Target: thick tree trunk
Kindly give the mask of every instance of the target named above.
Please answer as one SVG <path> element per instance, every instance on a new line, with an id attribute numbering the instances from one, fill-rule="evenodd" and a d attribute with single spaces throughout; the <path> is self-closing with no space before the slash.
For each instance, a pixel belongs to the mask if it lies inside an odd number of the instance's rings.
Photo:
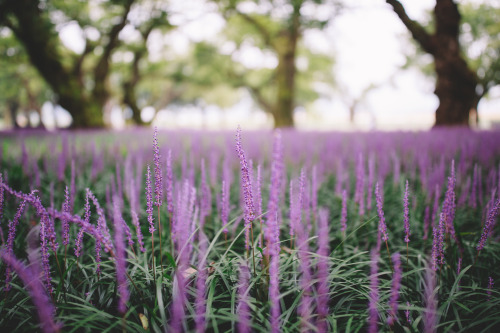
<path id="1" fill-rule="evenodd" d="M 11 100 L 9 101 L 8 102 L 8 109 L 10 116 L 12 124 L 12 126 L 14 129 L 18 129 L 19 127 L 18 123 L 17 122 L 17 112 L 19 107 L 19 103 L 15 100 Z"/>
<path id="2" fill-rule="evenodd" d="M 103 115 L 103 107 L 99 104 L 84 98 L 80 98 L 70 95 L 60 94 L 58 97 L 58 104 L 69 112 L 73 119 L 71 126 L 71 128 L 96 128 L 104 126 Z"/>
<path id="3" fill-rule="evenodd" d="M 409 18 L 400 2 L 396 0 L 385 0 L 391 5 L 398 16 L 411 33 L 413 37 L 427 53 L 433 55 L 437 79 L 435 93 L 439 100 L 439 105 L 436 111 L 435 126 L 469 126 L 469 118 L 470 110 L 474 107 L 475 91 L 477 83 L 477 76 L 468 66 L 466 61 L 462 58 L 459 41 L 460 14 L 456 2 L 452 0 L 437 0 L 434 10 L 435 22 L 435 32 L 431 35 L 419 24 Z"/>
<path id="4" fill-rule="evenodd" d="M 124 95 L 123 98 L 123 102 L 128 106 L 129 106 L 132 112 L 132 118 L 133 122 L 137 125 L 145 125 L 145 122 L 142 120 L 141 115 L 141 111 L 137 104 L 137 101 L 135 95 L 135 85 L 133 85 L 129 83 L 125 83 L 123 86 Z"/>
<path id="5" fill-rule="evenodd" d="M 273 115 L 275 123 L 274 124 L 275 128 L 284 127 L 293 127 L 294 125 L 293 113 L 294 109 L 295 91 L 295 53 L 289 51 L 280 57 L 280 61 L 276 72 L 277 88 L 277 97 L 276 106 Z"/>
<path id="6" fill-rule="evenodd" d="M 474 107 L 476 82 L 474 74 L 470 71 L 465 62 L 462 58 L 450 59 L 445 59 L 435 58 L 435 64 L 437 79 L 435 93 L 439 100 L 439 105 L 436 111 L 435 126 L 452 125 L 465 126 L 469 126 L 469 118 L 470 110 Z"/>
<path id="7" fill-rule="evenodd" d="M 450 126 L 469 126 L 469 118 L 470 110 L 474 107 L 475 91 L 477 83 L 476 75 L 469 68 L 465 60 L 462 58 L 459 41 L 459 27 L 461 18 L 456 3 L 452 0 L 437 0 L 434 12 L 436 24 L 436 32 L 433 37 L 433 52 L 435 67 L 437 78 L 435 93 L 439 100 L 439 106 L 436 112 L 436 117 L 435 126 L 440 126 L 445 125 Z"/>
<path id="8" fill-rule="evenodd" d="M 288 127 L 294 127 L 294 121 L 293 114 L 295 106 L 295 84 L 296 66 L 295 66 L 297 42 L 299 37 L 299 28 L 300 24 L 298 20 L 299 16 L 298 12 L 301 8 L 298 5 L 292 18 L 291 26 L 281 32 L 274 42 L 274 46 L 277 53 L 279 62 L 276 71 L 277 94 L 277 98 L 273 114 L 275 128 Z"/>

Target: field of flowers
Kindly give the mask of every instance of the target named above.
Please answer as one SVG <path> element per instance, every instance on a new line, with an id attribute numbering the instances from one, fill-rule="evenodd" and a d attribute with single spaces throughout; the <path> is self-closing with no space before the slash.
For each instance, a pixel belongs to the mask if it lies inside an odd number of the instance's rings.
<path id="1" fill-rule="evenodd" d="M 500 132 L 442 129 L 425 132 L 362 133 L 280 132 L 214 132 L 162 131 L 142 129 L 110 133 L 98 131 L 50 134 L 0 135 L 0 332 L 359 332 L 498 332 L 500 328 L 500 234 L 497 225 L 500 208 Z"/>

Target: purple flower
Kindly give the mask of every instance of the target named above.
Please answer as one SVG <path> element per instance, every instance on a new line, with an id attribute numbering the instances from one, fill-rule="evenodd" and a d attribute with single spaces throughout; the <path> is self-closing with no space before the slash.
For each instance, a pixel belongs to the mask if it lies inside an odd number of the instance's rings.
<path id="1" fill-rule="evenodd" d="M 500 212 L 500 198 L 498 198 L 493 206 L 490 210 L 486 221 L 484 225 L 483 232 L 477 246 L 477 251 L 481 251 L 484 247 L 487 240 L 495 224 L 496 219 Z"/>
<path id="2" fill-rule="evenodd" d="M 226 226 L 228 222 L 229 210 L 230 209 L 229 204 L 229 197 L 230 193 L 229 189 L 229 185 L 224 179 L 222 182 L 221 207 L 221 217 L 222 225 L 224 229 L 223 231 L 226 235 L 228 232 L 228 230 Z"/>
<path id="3" fill-rule="evenodd" d="M 432 266 L 431 266 L 434 271 L 437 271 L 438 267 L 439 247 L 439 232 L 437 227 L 433 225 L 433 242 L 431 256 L 431 262 Z"/>
<path id="4" fill-rule="evenodd" d="M 408 243 L 410 242 L 410 238 L 409 238 L 411 234 L 410 228 L 409 217 L 409 203 L 408 199 L 409 195 L 409 187 L 408 180 L 406 180 L 406 185 L 404 197 L 403 201 L 404 207 L 404 224 L 405 236 L 404 240 L 407 244 Z"/>
<path id="5" fill-rule="evenodd" d="M 66 247 L 69 243 L 69 224 L 68 222 L 64 217 L 61 222 L 62 222 L 62 235 L 63 243 Z M 69 190 L 68 186 L 66 186 L 65 191 L 65 199 L 62 206 L 62 212 L 65 213 L 70 213 L 70 197 Z"/>
<path id="6" fill-rule="evenodd" d="M 425 305 L 424 314 L 422 319 L 425 333 L 434 333 L 437 331 L 438 313 L 438 302 L 435 291 L 436 285 L 436 281 L 435 270 L 426 267 L 426 274 L 424 284 L 424 301 Z"/>
<path id="7" fill-rule="evenodd" d="M 0 226 L 1 224 L 2 219 L 3 215 L 4 199 L 4 189 L 1 185 L 0 187 Z M 3 177 L 1 172 L 0 174 L 0 184 L 4 183 L 3 182 Z"/>
<path id="8" fill-rule="evenodd" d="M 377 307 L 379 299 L 378 284 L 378 262 L 379 258 L 378 249 L 373 249 L 371 252 L 371 265 L 370 278 L 369 276 L 370 282 L 369 307 L 368 330 L 369 333 L 374 333 L 378 332 L 377 324 L 378 320 L 378 309 Z"/>
<path id="9" fill-rule="evenodd" d="M 328 327 L 326 318 L 329 312 L 328 301 L 329 303 L 329 263 L 328 265 L 330 251 L 329 246 L 328 210 L 324 209 L 320 209 L 319 214 L 318 228 L 317 232 L 318 238 L 318 252 L 317 275 L 318 284 L 317 289 L 318 296 L 317 297 L 317 307 L 318 317 L 316 325 L 319 333 L 328 332 Z"/>
<path id="10" fill-rule="evenodd" d="M 137 228 L 136 229 L 137 241 L 140 247 L 141 252 L 145 252 L 147 250 L 145 250 L 143 241 L 143 237 L 139 221 L 137 214 L 133 209 L 131 212 L 132 220 L 133 225 Z"/>
<path id="11" fill-rule="evenodd" d="M 75 247 L 74 252 L 76 257 L 80 257 L 81 256 L 82 248 L 83 237 L 84 231 L 85 233 L 84 227 L 81 227 L 78 233 L 77 237 L 75 241 Z M 88 224 L 88 221 L 84 221 L 87 222 Z"/>
<path id="12" fill-rule="evenodd" d="M 344 234 L 347 228 L 347 193 L 345 189 L 342 192 L 342 200 L 341 219 L 341 232 Z"/>
<path id="13" fill-rule="evenodd" d="M 167 156 L 166 175 L 166 192 L 167 206 L 167 210 L 172 217 L 174 210 L 173 202 L 174 200 L 173 191 L 173 174 L 171 150 L 169 149 Z"/>
<path id="14" fill-rule="evenodd" d="M 150 167 L 148 164 L 147 168 L 146 189 L 146 212 L 148 217 L 148 221 L 150 226 L 148 231 L 152 234 L 156 231 L 155 227 L 153 215 L 153 196 L 152 191 L 151 174 Z"/>
<path id="15" fill-rule="evenodd" d="M 155 176 L 155 206 L 159 207 L 162 205 L 163 193 L 162 174 L 161 167 L 161 163 L 160 161 L 161 157 L 159 151 L 159 146 L 157 138 L 158 131 L 156 126 L 154 132 L 153 140 L 154 160 L 155 170 L 154 168 Z"/>
<path id="16" fill-rule="evenodd" d="M 289 214 L 290 222 L 290 229 L 289 233 L 292 239 L 295 234 L 295 226 L 297 222 L 295 222 L 296 219 L 300 219 L 301 211 L 300 207 L 297 202 L 298 201 L 296 197 L 294 196 L 293 189 L 294 184 L 293 180 L 290 180 L 289 192 L 290 202 L 290 210 Z"/>
<path id="17" fill-rule="evenodd" d="M 281 181 L 283 177 L 283 149 L 280 130 L 276 130 L 274 135 L 273 150 L 273 155 L 271 167 L 271 178 L 266 226 L 267 230 L 266 234 L 269 249 L 272 255 L 279 255 L 279 226 L 278 222 L 279 208 L 279 200 L 281 188 Z"/>
<path id="18" fill-rule="evenodd" d="M 182 267 L 178 266 L 175 274 L 173 291 L 171 309 L 171 316 L 170 327 L 169 332 L 178 333 L 184 332 L 182 326 L 182 322 L 185 316 L 185 306 L 187 299 L 187 292 L 186 279 L 184 278 L 182 270 L 187 267 L 183 265 Z"/>
<path id="19" fill-rule="evenodd" d="M 262 199 L 261 188 L 262 184 L 261 166 L 260 163 L 257 167 L 257 176 L 255 186 L 255 205 L 256 203 L 255 209 L 255 213 L 258 218 L 259 216 L 261 220 L 262 218 Z"/>
<path id="20" fill-rule="evenodd" d="M 250 325 L 251 317 L 249 306 L 248 304 L 249 286 L 250 273 L 249 269 L 246 265 L 242 264 L 240 266 L 239 284 L 238 291 L 238 303 L 236 311 L 238 314 L 238 332 L 243 333 L 250 333 L 251 329 Z"/>
<path id="21" fill-rule="evenodd" d="M 270 310 L 270 321 L 271 333 L 277 333 L 281 332 L 280 326 L 281 327 L 279 318 L 280 316 L 279 285 L 279 257 L 276 255 L 272 255 L 270 264 L 269 273 L 270 282 L 269 283 L 269 298 L 271 303 Z"/>
<path id="22" fill-rule="evenodd" d="M 14 241 L 16 232 L 16 228 L 19 222 L 19 220 L 23 213 L 26 206 L 26 200 L 23 200 L 20 205 L 14 216 L 13 220 L 9 221 L 8 227 L 9 231 L 7 241 L 7 246 L 5 252 L 9 255 L 14 255 Z M 5 281 L 6 287 L 5 285 L 5 290 L 8 291 L 12 288 L 10 284 L 12 277 L 11 268 L 7 265 Z"/>
<path id="23" fill-rule="evenodd" d="M 71 169 L 70 188 L 70 213 L 73 213 L 74 209 L 74 205 L 76 194 L 76 187 L 75 183 L 76 173 L 75 163 L 74 159 L 72 159 L 71 164 Z"/>
<path id="24" fill-rule="evenodd" d="M 365 171 L 363 157 L 362 153 L 360 152 L 358 156 L 358 161 L 356 171 L 356 185 L 354 197 L 354 201 L 359 204 L 359 215 L 362 216 L 364 215 L 364 203 L 365 197 L 364 199 L 365 175 Z"/>
<path id="25" fill-rule="evenodd" d="M 367 197 L 367 209 L 371 211 L 372 199 L 373 183 L 375 175 L 375 158 L 373 154 L 371 154 L 368 163 L 368 182 L 367 187 L 368 185 L 367 192 L 368 190 Z"/>
<path id="26" fill-rule="evenodd" d="M 400 254 L 397 252 L 392 255 L 392 261 L 394 268 L 393 279 L 392 283 L 391 294 L 389 302 L 389 312 L 387 322 L 391 327 L 397 319 L 397 315 L 398 303 L 397 303 L 399 296 L 399 291 L 401 284 L 402 271 L 401 267 Z"/>
<path id="27" fill-rule="evenodd" d="M 410 310 L 411 309 L 407 309 L 406 311 L 405 309 L 405 314 L 407 323 L 409 324 L 411 323 Z M 408 308 L 412 306 L 411 305 L 407 300 L 406 304 Z"/>
<path id="28" fill-rule="evenodd" d="M 195 317 L 196 331 L 199 333 L 205 332 L 206 312 L 206 300 L 205 302 L 206 287 L 207 271 L 206 266 L 207 244 L 208 241 L 205 235 L 201 231 L 199 234 L 199 246 L 198 261 L 198 265 L 197 269 L 198 273 L 196 281 L 196 298 L 195 302 L 196 318 Z"/>
<path id="29" fill-rule="evenodd" d="M 384 213 L 383 208 L 383 202 L 381 191 L 378 183 L 377 181 L 375 190 L 377 209 L 379 218 L 379 222 L 378 233 L 379 237 L 382 241 L 387 242 L 388 238 L 387 233 L 387 229 L 385 221 Z"/>
<path id="30" fill-rule="evenodd" d="M 206 217 L 210 214 L 212 202 L 211 197 L 210 189 L 207 182 L 206 176 L 205 163 L 204 158 L 201 161 L 201 183 L 200 185 L 201 189 L 200 212 L 200 228 L 204 227 Z"/>
<path id="31" fill-rule="evenodd" d="M 430 224 L 430 207 L 428 206 L 426 206 L 424 214 L 424 234 L 422 239 L 424 240 L 428 239 L 428 232 Z"/>
<path id="32" fill-rule="evenodd" d="M 488 283 L 487 290 L 488 300 L 491 300 L 491 296 L 494 283 L 493 278 L 490 276 L 488 279 L 489 282 Z"/>
<path id="33" fill-rule="evenodd" d="M 241 191 L 243 192 L 245 204 L 244 213 L 245 228 L 250 229 L 252 221 L 255 219 L 254 208 L 251 179 L 249 167 L 245 155 L 244 151 L 241 144 L 241 128 L 238 126 L 236 137 L 236 151 L 238 155 L 240 163 L 241 171 Z M 248 250 L 248 242 L 246 238 L 246 247 Z"/>
<path id="34" fill-rule="evenodd" d="M 318 191 L 317 168 L 316 164 L 312 169 L 311 188 L 311 207 L 313 214 L 313 216 L 316 216 L 317 211 L 318 199 L 317 197 Z"/>
<path id="35" fill-rule="evenodd" d="M 444 266 L 445 261 L 445 257 L 444 253 L 445 241 L 444 243 L 445 237 L 445 228 L 444 215 L 442 212 L 440 215 L 440 219 L 438 227 L 438 240 L 437 247 L 438 245 L 439 263 Z"/>
<path id="36" fill-rule="evenodd" d="M 27 267 L 13 256 L 15 255 L 7 253 L 4 249 L 0 253 L 0 257 L 5 264 L 17 273 L 20 278 L 23 282 L 28 291 L 37 311 L 42 331 L 46 333 L 55 332 L 59 332 L 63 325 L 55 322 L 54 316 L 55 312 L 55 309 L 42 284 L 38 277 L 42 274 L 38 270 L 38 265 L 31 265 Z"/>
<path id="37" fill-rule="evenodd" d="M 478 187 L 478 181 L 479 175 L 477 162 L 474 166 L 473 172 L 473 176 L 472 189 L 470 197 L 469 204 L 472 208 L 476 208 L 477 206 L 476 192 Z"/>
<path id="38" fill-rule="evenodd" d="M 120 209 L 119 200 L 116 196 L 113 200 L 114 212 L 113 211 L 115 250 L 115 256 L 116 276 L 117 280 L 118 290 L 120 297 L 118 305 L 118 309 L 121 314 L 125 313 L 127 308 L 126 305 L 130 296 L 127 283 L 126 272 L 126 255 L 124 242 L 123 235 L 123 221 Z"/>
<path id="39" fill-rule="evenodd" d="M 454 224 L 453 224 L 455 213 L 456 204 L 455 201 L 456 196 L 455 195 L 455 188 L 456 182 L 455 173 L 454 160 L 452 160 L 450 176 L 448 178 L 448 184 L 446 193 L 442 208 L 442 213 L 444 213 L 444 221 L 446 230 L 458 244 L 455 233 Z"/>
<path id="40" fill-rule="evenodd" d="M 303 292 L 299 303 L 297 312 L 301 320 L 301 326 L 304 330 L 311 325 L 311 316 L 312 314 L 313 300 L 311 296 L 312 292 L 312 282 L 313 278 L 311 273 L 311 269 L 308 239 L 309 239 L 309 231 L 304 226 L 300 218 L 300 214 L 298 214 L 298 218 L 294 218 L 293 223 L 297 238 L 296 242 L 297 254 L 300 261 L 299 269 L 301 273 L 300 282 L 300 288 Z M 303 184 L 305 176 L 305 172 L 302 168 L 300 183 Z M 301 185 L 301 190 L 298 197 L 301 198 L 303 194 L 303 188 Z"/>

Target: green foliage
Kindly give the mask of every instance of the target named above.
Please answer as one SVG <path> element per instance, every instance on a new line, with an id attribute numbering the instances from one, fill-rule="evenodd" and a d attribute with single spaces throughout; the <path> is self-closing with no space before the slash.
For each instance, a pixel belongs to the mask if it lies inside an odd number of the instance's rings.
<path id="1" fill-rule="evenodd" d="M 159 237 L 163 239 L 163 275 L 158 258 L 154 270 L 151 264 L 152 242 L 147 230 L 144 190 L 141 185 L 141 209 L 139 213 L 147 252 L 141 253 L 136 244 L 127 250 L 127 269 L 131 294 L 127 313 L 121 317 L 116 308 L 118 296 L 114 258 L 105 253 L 100 277 L 95 274 L 94 239 L 85 234 L 83 256 L 77 260 L 73 254 L 73 246 L 78 230 L 75 224 L 70 229 L 70 245 L 67 250 L 62 246 L 55 252 L 51 251 L 51 268 L 55 290 L 53 300 L 57 308 L 56 316 L 64 325 L 63 332 L 145 332 L 140 317 L 146 317 L 151 332 L 162 332 L 168 329 L 174 292 L 173 279 L 177 268 L 176 257 L 170 250 L 172 240 L 169 226 L 170 217 L 164 206 L 159 210 L 164 232 L 154 234 L 155 253 L 159 254 Z M 384 183 L 384 211 L 388 225 L 390 253 L 401 252 L 403 275 L 398 309 L 399 321 L 391 328 L 386 325 L 388 304 L 393 274 L 387 257 L 382 253 L 378 271 L 380 299 L 377 306 L 380 314 L 379 326 L 383 331 L 420 332 L 424 315 L 423 282 L 433 240 L 422 240 L 424 225 L 423 209 L 429 199 L 414 169 L 401 175 L 401 181 L 394 183 L 390 174 Z M 440 268 L 436 292 L 439 303 L 439 331 L 467 332 L 473 330 L 495 333 L 500 326 L 500 294 L 496 285 L 489 300 L 486 286 L 488 275 L 500 282 L 500 274 L 491 268 L 500 265 L 500 243 L 491 240 L 477 261 L 475 249 L 483 215 L 482 210 L 463 206 L 457 209 L 455 220 L 457 234 L 464 248 L 462 271 L 457 275 L 458 247 L 451 239 L 445 241 L 446 264 Z M 344 237 L 339 229 L 341 199 L 333 190 L 338 179 L 328 171 L 318 191 L 318 205 L 329 209 L 329 244 L 331 252 L 328 258 L 329 305 L 330 309 L 327 319 L 331 332 L 365 332 L 368 313 L 370 249 L 376 244 L 378 219 L 373 198 L 372 207 L 364 216 L 359 216 L 358 206 L 352 199 L 348 200 L 348 228 Z M 251 258 L 244 248 L 244 228 L 240 221 L 239 182 L 234 180 L 231 190 L 231 215 L 228 239 L 224 238 L 216 201 L 221 184 L 212 184 L 212 210 L 204 230 L 210 241 L 207 253 L 206 307 L 207 332 L 230 332 L 236 330 L 238 319 L 238 265 L 246 262 L 252 270 L 249 301 L 252 315 L 252 331 L 269 332 L 268 273 L 263 256 L 266 250 L 256 248 L 257 264 L 254 275 Z M 127 156 L 143 156 L 147 161 L 151 156 L 142 153 L 150 148 L 149 133 L 123 133 L 114 135 L 92 132 L 69 137 L 69 143 L 74 144 L 76 164 L 80 172 L 76 180 L 75 214 L 83 216 L 84 189 L 89 186 L 106 210 L 110 208 L 106 199 L 108 188 L 114 184 L 117 170 L 124 172 Z M 288 190 L 282 206 L 280 269 L 280 295 L 282 332 L 298 332 L 301 326 L 297 311 L 304 291 L 300 281 L 300 259 L 296 249 L 289 247 Z M 34 308 L 25 288 L 16 276 L 12 283 L 14 289 L 5 295 L 3 280 L 6 265 L 0 264 L 0 293 L 5 296 L 0 299 L 0 326 L 4 331 L 31 332 L 39 330 Z M 10 138 L 0 163 L 0 171 L 8 173 L 9 186 L 27 193 L 33 185 L 32 170 L 23 169 L 21 151 L 16 138 Z M 58 180 L 55 170 L 49 169 L 41 174 L 40 198 L 46 207 L 50 207 L 52 195 L 55 208 L 62 206 L 64 185 L 70 183 L 72 173 L 66 168 L 63 182 Z M 32 137 L 24 141 L 30 154 L 30 160 L 43 165 L 56 159 L 61 149 L 59 137 Z M 31 207 L 20 221 L 14 252 L 20 258 L 26 258 L 25 236 L 36 222 L 35 213 Z M 194 331 L 196 282 L 197 272 L 193 269 L 188 272 L 188 301 L 184 323 L 184 331 Z M 411 241 L 408 249 L 404 240 L 402 214 L 404 186 L 403 179 L 408 179 L 412 185 L 410 204 Z M 318 260 L 315 216 L 311 214 L 312 225 L 309 241 L 312 270 L 316 267 Z M 19 202 L 7 194 L 1 227 L 6 235 L 6 221 L 12 219 Z M 104 168 L 92 179 L 90 170 L 94 161 L 91 141 L 99 147 Z M 187 152 L 193 152 L 195 145 L 187 144 L 192 140 L 176 133 L 167 142 L 185 142 Z M 124 196 L 123 218 L 131 227 L 128 198 Z M 174 167 L 175 179 L 181 177 L 182 157 L 178 158 Z M 199 252 L 196 229 L 191 236 L 195 259 Z M 287 162 L 287 175 L 298 174 L 298 165 Z M 238 180 L 239 168 L 236 162 L 231 169 L 232 178 Z M 309 151 L 303 153 L 311 159 L 302 162 L 309 163 L 320 157 Z M 261 231 L 258 219 L 254 225 L 256 238 L 261 238 Z M 205 136 L 199 136 L 203 148 L 209 147 Z M 194 183 L 200 185 L 200 175 L 196 167 Z M 263 186 L 263 202 L 268 200 L 267 186 Z M 411 322 L 406 322 L 404 310 L 409 310 Z M 95 224 L 96 212 L 92 207 L 91 223 Z M 498 156 L 492 156 L 492 165 L 498 165 Z M 264 157 L 263 166 L 269 167 L 269 159 Z M 356 179 L 352 176 L 350 187 L 354 188 Z M 224 137 L 213 142 L 226 144 Z M 60 229 L 60 221 L 55 220 L 56 230 Z M 314 287 L 312 297 L 318 296 Z"/>
<path id="2" fill-rule="evenodd" d="M 487 3 L 478 4 L 472 3 L 464 3 L 460 7 L 463 22 L 461 32 L 462 39 L 461 40 L 470 65 L 476 72 L 479 82 L 478 93 L 481 97 L 488 94 L 491 88 L 500 84 L 500 23 L 498 19 L 500 16 L 500 7 Z"/>

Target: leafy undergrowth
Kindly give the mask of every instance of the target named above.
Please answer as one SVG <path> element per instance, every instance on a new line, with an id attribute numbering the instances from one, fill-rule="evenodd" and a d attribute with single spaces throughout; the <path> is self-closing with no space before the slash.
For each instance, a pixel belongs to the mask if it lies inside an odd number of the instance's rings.
<path id="1" fill-rule="evenodd" d="M 39 136 L 5 137 L 0 157 L 0 225 L 2 246 L 0 252 L 0 327 L 2 332 L 60 331 L 65 332 L 179 332 L 183 331 L 238 332 L 356 332 L 360 331 L 427 332 L 497 332 L 500 328 L 500 272 L 500 249 L 498 227 L 500 172 L 500 133 L 442 129 L 420 133 L 367 133 L 257 132 L 235 133 L 217 132 L 155 132 L 138 130 L 114 133 L 86 132 Z"/>

